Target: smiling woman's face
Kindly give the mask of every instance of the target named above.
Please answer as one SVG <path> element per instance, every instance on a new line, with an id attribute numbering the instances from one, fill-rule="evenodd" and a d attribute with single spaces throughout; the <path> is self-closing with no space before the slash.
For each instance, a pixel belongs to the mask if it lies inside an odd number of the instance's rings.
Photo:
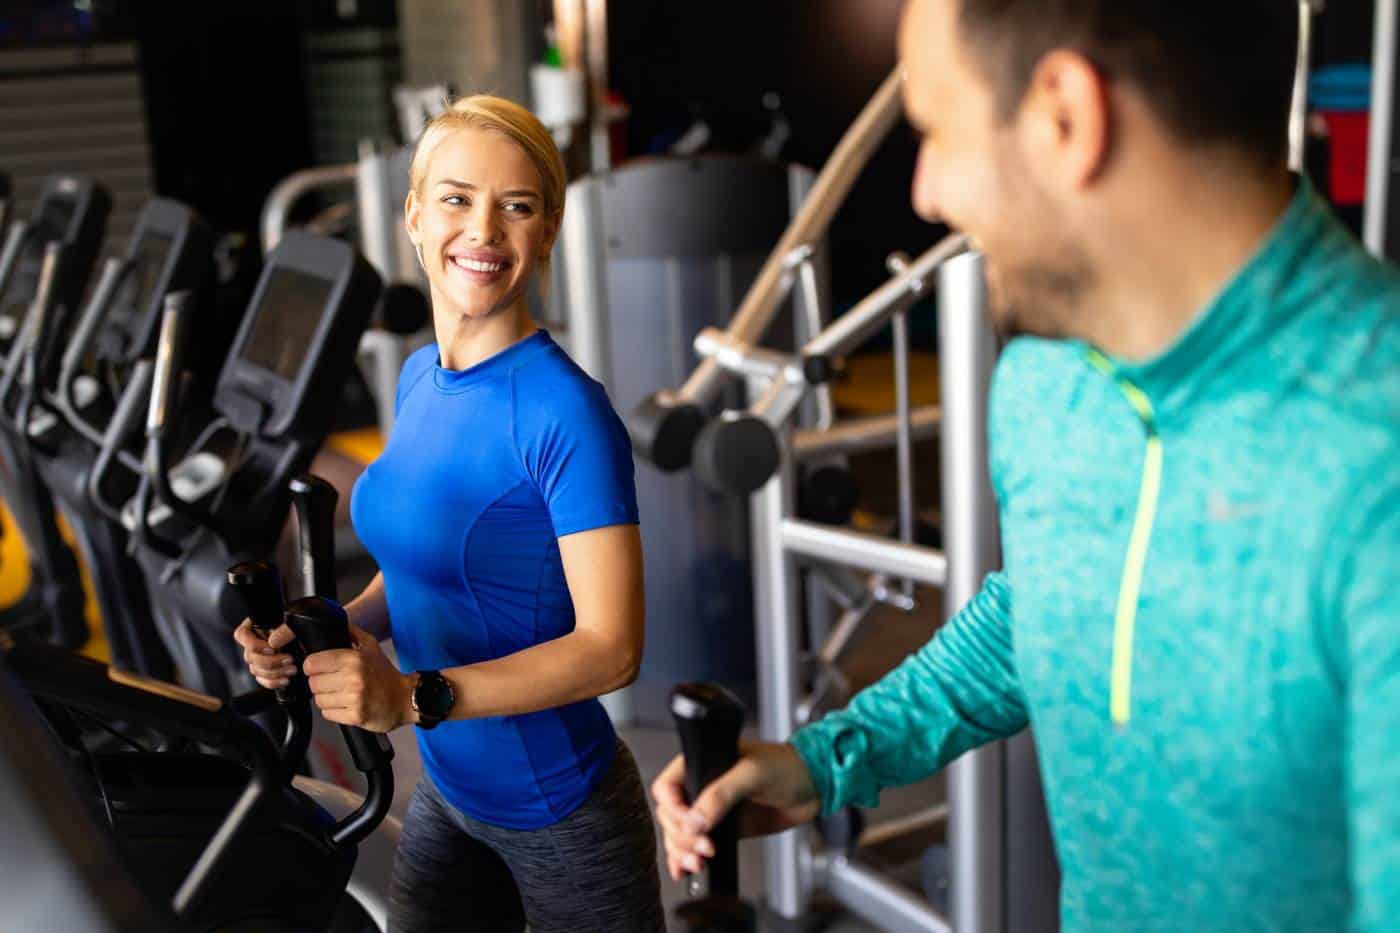
<path id="1" fill-rule="evenodd" d="M 431 286 L 435 319 L 482 318 L 511 308 L 523 313 L 526 289 L 538 263 L 550 252 L 557 229 L 556 218 L 546 213 L 541 175 L 525 151 L 505 134 L 486 128 L 459 129 L 442 140 L 431 154 L 420 189 L 410 192 L 406 205 L 406 222 L 410 235 L 420 247 L 423 264 Z"/>

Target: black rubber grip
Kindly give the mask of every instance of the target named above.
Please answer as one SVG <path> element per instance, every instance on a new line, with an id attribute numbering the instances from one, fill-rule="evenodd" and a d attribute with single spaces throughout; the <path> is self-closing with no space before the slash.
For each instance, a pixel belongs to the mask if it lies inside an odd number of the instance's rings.
<path id="1" fill-rule="evenodd" d="M 308 655 L 327 650 L 345 649 L 352 647 L 348 618 L 344 609 L 335 601 L 319 596 L 307 596 L 294 601 L 287 606 L 285 619 Z M 356 766 L 362 772 L 369 772 L 385 766 L 392 760 L 392 750 L 384 736 L 355 727 L 341 727 Z"/>
<path id="2" fill-rule="evenodd" d="M 677 686 L 671 694 L 671 710 L 678 731 L 686 767 L 686 785 L 688 798 L 694 802 L 707 785 L 731 768 L 739 760 L 738 739 L 743 721 L 743 707 L 734 696 L 722 688 L 711 684 L 691 683 Z M 737 808 L 708 833 L 716 849 L 709 866 L 710 891 L 712 895 L 738 897 Z"/>

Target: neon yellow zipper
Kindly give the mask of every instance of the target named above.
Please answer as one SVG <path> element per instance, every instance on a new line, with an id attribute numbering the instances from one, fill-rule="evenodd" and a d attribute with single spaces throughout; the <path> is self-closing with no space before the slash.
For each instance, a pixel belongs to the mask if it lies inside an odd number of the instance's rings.
<path id="1" fill-rule="evenodd" d="M 1136 513 L 1121 579 L 1115 618 L 1110 688 L 1110 714 L 1115 727 L 1125 727 L 1130 717 L 1130 708 L 1134 629 L 1144 567 L 1159 499 L 1163 452 L 1151 401 L 1139 388 L 1118 374 L 1109 359 L 1091 348 L 1088 352 L 1088 362 L 1115 382 L 1142 422 L 1147 433 L 1146 452 Z"/>

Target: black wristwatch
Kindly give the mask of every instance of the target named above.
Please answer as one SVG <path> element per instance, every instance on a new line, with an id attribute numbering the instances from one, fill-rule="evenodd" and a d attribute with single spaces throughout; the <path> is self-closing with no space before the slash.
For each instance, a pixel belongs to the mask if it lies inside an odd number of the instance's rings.
<path id="1" fill-rule="evenodd" d="M 448 716 L 455 702 L 455 692 L 451 683 L 437 671 L 417 671 L 417 681 L 412 694 L 412 707 L 418 715 L 418 727 L 425 729 L 434 728 Z"/>

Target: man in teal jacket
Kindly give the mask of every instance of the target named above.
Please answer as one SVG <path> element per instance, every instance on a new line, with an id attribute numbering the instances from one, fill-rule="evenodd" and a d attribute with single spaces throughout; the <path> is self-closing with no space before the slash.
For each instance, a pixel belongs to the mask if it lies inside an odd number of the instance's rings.
<path id="1" fill-rule="evenodd" d="M 748 832 L 772 831 L 849 804 L 873 805 L 881 788 L 921 779 L 969 749 L 1033 726 L 1062 873 L 1062 921 L 1066 930 L 1400 930 L 1400 275 L 1369 257 L 1307 183 L 1286 172 L 1284 127 L 1296 30 L 1293 5 L 1279 0 L 911 0 L 901 32 L 908 116 L 923 136 L 913 193 L 916 209 L 970 233 L 985 252 L 996 325 L 1012 339 L 997 366 L 990 407 L 991 473 L 1000 508 L 1004 568 L 920 651 L 849 704 L 780 744 L 749 744 L 740 763 L 687 808 L 678 760 L 653 785 L 673 877 L 714 852 L 705 831 L 741 799 Z"/>

